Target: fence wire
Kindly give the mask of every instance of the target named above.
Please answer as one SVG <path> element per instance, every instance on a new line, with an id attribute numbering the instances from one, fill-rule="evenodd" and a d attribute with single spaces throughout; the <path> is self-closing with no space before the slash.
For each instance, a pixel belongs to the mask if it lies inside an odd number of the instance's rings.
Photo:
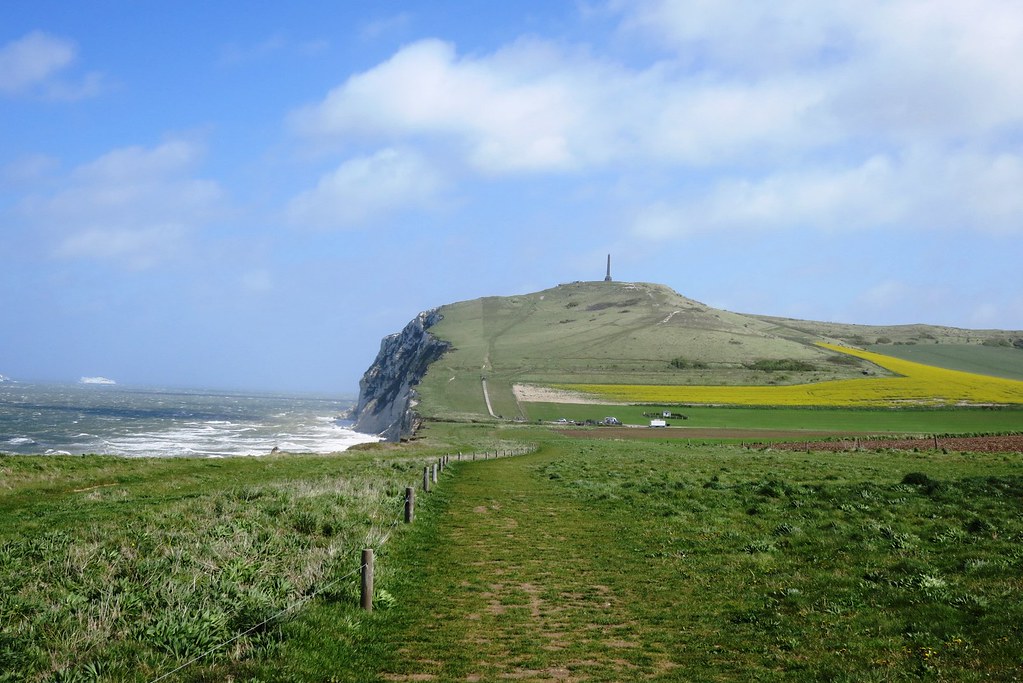
<path id="1" fill-rule="evenodd" d="M 173 669 L 149 681 L 149 683 L 158 683 L 221 650 L 305 604 L 340 583 L 366 570 L 367 564 L 362 564 L 353 570 L 326 583 L 307 595 L 300 596 L 295 602 L 260 622 L 197 655 Z M 404 518 L 404 508 L 387 526 L 387 533 L 375 544 L 377 547 L 385 545 Z M 502 457 L 499 453 L 505 453 L 505 458 L 509 455 L 524 455 L 534 452 L 538 449 L 534 443 L 524 448 L 507 451 L 496 450 L 493 454 L 495 459 Z M 384 504 L 380 503 L 373 518 L 378 516 Z M 327 552 L 329 557 L 334 557 L 333 549 Z M 367 546 L 369 539 L 369 534 L 367 534 Z M 477 456 L 478 452 L 470 455 Z M 411 487 L 416 487 L 414 482 Z M 488 458 L 490 453 L 486 451 Z"/>

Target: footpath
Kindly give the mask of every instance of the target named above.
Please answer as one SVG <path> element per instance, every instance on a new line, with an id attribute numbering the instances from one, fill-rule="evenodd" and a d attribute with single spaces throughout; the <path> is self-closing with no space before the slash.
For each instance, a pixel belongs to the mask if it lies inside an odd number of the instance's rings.
<path id="1" fill-rule="evenodd" d="M 622 576 L 617 555 L 623 549 L 615 529 L 560 491 L 538 470 L 548 457 L 541 453 L 459 467 L 433 495 L 444 495 L 437 519 L 429 520 L 433 537 L 412 550 L 416 591 L 403 590 L 400 615 L 388 615 L 389 633 L 382 634 L 394 656 L 388 670 L 378 673 L 380 680 L 406 681 L 579 680 L 625 680 L 658 677 L 659 658 L 632 641 L 637 623 L 628 606 L 633 598 L 625 594 L 628 577 Z"/>

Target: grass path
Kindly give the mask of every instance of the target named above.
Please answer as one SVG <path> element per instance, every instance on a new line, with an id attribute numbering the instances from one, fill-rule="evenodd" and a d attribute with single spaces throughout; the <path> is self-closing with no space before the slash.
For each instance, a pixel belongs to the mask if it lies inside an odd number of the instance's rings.
<path id="1" fill-rule="evenodd" d="M 419 578 L 421 589 L 401 611 L 411 617 L 400 624 L 406 639 L 398 651 L 399 659 L 384 679 L 401 681 L 424 680 L 627 680 L 638 676 L 646 678 L 664 668 L 664 658 L 633 641 L 638 625 L 628 606 L 634 602 L 626 587 L 628 577 L 618 572 L 621 539 L 612 542 L 619 530 L 610 523 L 595 517 L 577 501 L 567 497 L 537 471 L 548 458 L 541 454 L 461 467 L 446 483 L 445 517 L 429 547 L 422 547 L 424 565 Z"/>
<path id="2" fill-rule="evenodd" d="M 750 452 L 734 447 L 575 440 L 549 440 L 537 454 L 487 462 L 455 464 L 421 506 L 417 522 L 383 548 L 378 566 L 389 568 L 378 584 L 379 611 L 356 620 L 328 658 L 336 681 L 819 681 L 1014 680 L 1023 665 L 1019 658 L 1023 609 L 1018 600 L 1022 564 L 1019 459 L 1007 454 Z M 310 622 L 309 631 L 338 633 L 336 617 L 328 630 Z"/>

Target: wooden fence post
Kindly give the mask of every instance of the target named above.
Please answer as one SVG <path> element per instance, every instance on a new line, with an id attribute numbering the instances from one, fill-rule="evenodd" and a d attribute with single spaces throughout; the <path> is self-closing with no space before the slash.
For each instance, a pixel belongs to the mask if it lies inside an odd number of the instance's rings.
<path id="1" fill-rule="evenodd" d="M 430 492 L 430 467 L 424 467 L 423 474 L 423 486 L 424 492 Z"/>
<path id="2" fill-rule="evenodd" d="M 438 464 L 434 463 L 432 467 L 432 479 L 433 483 L 437 483 L 438 481 Z"/>
<path id="3" fill-rule="evenodd" d="M 363 549 L 362 555 L 361 599 L 360 604 L 361 608 L 366 611 L 371 612 L 373 608 L 373 583 L 374 561 L 374 551 L 371 549 Z"/>
<path id="4" fill-rule="evenodd" d="M 404 519 L 405 523 L 411 523 L 414 518 L 414 511 L 415 491 L 414 487 L 406 487 L 405 492 L 405 496 Z"/>

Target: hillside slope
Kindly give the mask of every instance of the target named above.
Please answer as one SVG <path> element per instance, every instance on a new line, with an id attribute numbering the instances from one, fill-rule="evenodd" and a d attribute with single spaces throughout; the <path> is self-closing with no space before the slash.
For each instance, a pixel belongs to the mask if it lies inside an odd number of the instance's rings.
<path id="1" fill-rule="evenodd" d="M 739 314 L 709 307 L 659 284 L 611 282 L 574 282 L 531 294 L 507 297 L 489 297 L 447 305 L 438 310 L 441 320 L 429 332 L 452 346 L 430 369 L 419 388 L 424 416 L 487 416 L 481 385 L 485 378 L 493 412 L 509 418 L 521 415 L 512 390 L 514 384 L 587 383 L 694 384 L 779 384 L 813 382 L 887 372 L 867 362 L 822 349 L 812 342 L 823 340 L 842 341 L 848 330 L 836 329 L 840 337 L 794 328 L 800 322 Z"/>
<path id="2" fill-rule="evenodd" d="M 360 399 L 352 416 L 359 429 L 393 440 L 411 436 L 420 417 L 452 419 L 525 418 L 524 402 L 547 402 L 551 396 L 534 390 L 553 385 L 604 385 L 603 394 L 620 385 L 643 385 L 644 390 L 684 386 L 705 392 L 728 386 L 813 385 L 802 394 L 817 395 L 816 384 L 837 380 L 891 377 L 900 364 L 881 360 L 892 356 L 1009 379 L 1023 378 L 1023 332 L 963 329 L 929 325 L 871 326 L 819 322 L 728 312 L 686 298 L 662 284 L 603 282 L 573 282 L 530 294 L 483 298 L 450 304 L 419 315 L 402 331 L 384 339 L 379 355 L 360 382 Z M 873 347 L 883 355 L 840 352 L 849 347 Z M 828 350 L 820 342 L 839 344 Z"/>

